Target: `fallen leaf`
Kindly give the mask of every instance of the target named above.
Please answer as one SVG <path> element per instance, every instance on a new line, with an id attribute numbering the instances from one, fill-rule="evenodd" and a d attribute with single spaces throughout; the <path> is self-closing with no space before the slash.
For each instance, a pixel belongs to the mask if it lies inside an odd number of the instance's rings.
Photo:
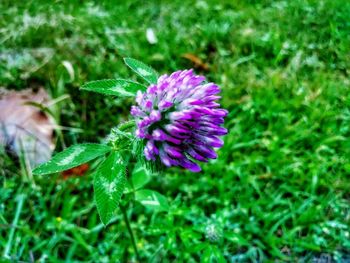
<path id="1" fill-rule="evenodd" d="M 194 64 L 194 66 L 200 69 L 207 71 L 209 70 L 209 65 L 206 63 L 201 60 L 203 59 L 201 59 L 195 55 L 190 53 L 185 53 L 187 54 L 183 54 L 182 57 L 188 60 Z"/>
<path id="2" fill-rule="evenodd" d="M 18 156 L 24 156 L 28 164 L 33 167 L 50 159 L 54 146 L 53 134 L 54 130 L 54 122 L 48 115 L 32 104 L 40 104 L 44 106 L 49 102 L 49 97 L 47 93 L 44 89 L 39 89 L 36 93 L 30 89 L 19 91 L 9 91 L 3 88 L 0 88 L 0 144 L 4 145 L 6 149 Z"/>
<path id="3" fill-rule="evenodd" d="M 70 169 L 63 172 L 62 173 L 64 179 L 67 179 L 72 176 L 83 176 L 89 168 L 89 164 L 85 163 L 85 164 L 80 165 L 76 167 Z"/>

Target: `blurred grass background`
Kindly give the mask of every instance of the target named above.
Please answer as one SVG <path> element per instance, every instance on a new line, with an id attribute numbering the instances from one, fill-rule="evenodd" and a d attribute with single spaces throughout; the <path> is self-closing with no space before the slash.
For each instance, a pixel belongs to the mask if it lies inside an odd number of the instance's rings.
<path id="1" fill-rule="evenodd" d="M 130 210 L 141 256 L 145 262 L 263 262 L 271 260 L 316 262 L 328 257 L 340 262 L 350 259 L 350 97 L 349 93 L 350 55 L 350 2 L 346 0 L 244 1 L 131 1 L 118 2 L 70 1 L 0 1 L 0 86 L 17 90 L 28 88 L 45 87 L 52 97 L 63 99 L 52 107 L 57 123 L 70 129 L 63 130 L 63 140 L 58 140 L 57 151 L 72 143 L 98 141 L 104 138 L 112 127 L 128 117 L 131 102 L 79 91 L 79 86 L 86 81 L 107 78 L 137 78 L 123 64 L 122 57 L 133 57 L 153 66 L 160 74 L 194 67 L 197 73 L 204 74 L 223 88 L 222 103 L 230 112 L 225 125 L 229 130 L 224 146 L 219 152 L 219 159 L 202 166 L 203 173 L 193 174 L 174 169 L 153 178 L 149 188 L 157 190 L 169 198 L 172 206 L 170 214 L 154 214 L 137 205 Z M 91 174 L 62 181 L 61 176 L 34 177 L 2 152 L 0 159 L 0 253 L 7 251 L 13 261 L 36 262 L 123 262 L 136 260 L 121 215 L 115 218 L 115 223 L 105 229 L 100 223 L 93 201 Z M 185 54 L 201 59 L 209 68 L 184 58 Z M 147 39 L 146 30 L 154 32 L 156 39 Z M 18 223 L 12 224 L 17 211 Z"/>

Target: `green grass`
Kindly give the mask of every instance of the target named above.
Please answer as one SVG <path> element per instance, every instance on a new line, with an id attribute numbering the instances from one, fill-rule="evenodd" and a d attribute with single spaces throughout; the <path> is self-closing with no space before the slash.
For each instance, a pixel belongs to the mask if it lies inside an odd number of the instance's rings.
<path id="1" fill-rule="evenodd" d="M 92 0 L 82 3 L 75 1 L 5 1 L 0 3 L 0 85 L 11 89 L 44 86 L 54 98 L 70 95 L 52 108 L 57 121 L 64 126 L 81 129 L 82 133 L 72 129 L 63 131 L 65 144 L 99 141 L 107 135 L 111 127 L 128 118 L 131 100 L 121 101 L 77 90 L 82 83 L 91 80 L 119 77 L 136 78 L 123 64 L 122 57 L 133 57 L 143 61 L 162 73 L 193 67 L 192 63 L 181 56 L 186 53 L 193 53 L 211 66 L 209 71 L 195 70 L 222 86 L 222 103 L 230 112 L 225 124 L 230 133 L 225 137 L 225 145 L 219 152 L 219 159 L 202 166 L 204 171 L 198 175 L 171 168 L 164 174 L 154 177 L 148 187 L 156 190 L 168 197 L 172 207 L 170 213 L 153 214 L 137 204 L 129 209 L 142 260 L 153 262 L 210 262 L 209 255 L 223 256 L 227 262 L 265 261 L 277 259 L 285 261 L 311 261 L 328 254 L 338 261 L 349 259 L 350 249 L 350 97 L 349 93 L 350 57 L 350 2 L 345 0 L 304 1 L 252 1 L 167 1 L 160 4 L 156 1 L 94 4 Z M 136 260 L 121 212 L 115 219 L 115 223 L 105 228 L 101 225 L 93 203 L 92 174 L 64 181 L 58 176 L 31 177 L 26 170 L 2 154 L 0 160 L 0 254 L 8 250 L 12 261 L 61 262 L 121 262 Z M 146 29 L 152 27 L 159 41 L 153 46 L 146 39 Z M 69 75 L 62 61 L 68 61 L 74 67 L 74 79 Z M 220 238 L 213 242 L 211 236 L 214 227 Z M 19 205 L 19 196 L 23 196 L 23 207 Z M 59 140 L 57 150 L 61 149 L 63 142 Z M 13 221 L 19 212 L 18 223 Z M 10 235 L 15 228 L 12 242 Z"/>

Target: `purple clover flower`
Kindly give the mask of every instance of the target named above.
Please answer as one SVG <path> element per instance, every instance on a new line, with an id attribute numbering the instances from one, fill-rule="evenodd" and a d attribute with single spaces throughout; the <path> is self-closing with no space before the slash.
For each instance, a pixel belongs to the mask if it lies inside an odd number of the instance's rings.
<path id="1" fill-rule="evenodd" d="M 206 80 L 204 76 L 195 75 L 192 70 L 176 71 L 169 76 L 163 75 L 159 77 L 157 84 L 153 84 L 148 87 L 146 92 L 138 91 L 136 98 L 137 106 L 132 106 L 131 110 L 131 114 L 135 117 L 137 126 L 136 132 L 136 136 L 147 141 L 144 149 L 144 153 L 147 160 L 157 160 L 158 157 L 166 167 L 175 166 L 180 166 L 185 168 L 194 172 L 198 172 L 202 169 L 194 160 L 206 162 L 210 159 L 216 159 L 217 155 L 213 148 L 219 148 L 223 146 L 223 141 L 218 137 L 226 134 L 227 130 L 221 126 L 224 122 L 224 118 L 228 112 L 219 108 L 221 106 L 215 101 L 221 98 L 216 95 L 220 92 L 220 88 L 214 83 L 202 83 Z"/>

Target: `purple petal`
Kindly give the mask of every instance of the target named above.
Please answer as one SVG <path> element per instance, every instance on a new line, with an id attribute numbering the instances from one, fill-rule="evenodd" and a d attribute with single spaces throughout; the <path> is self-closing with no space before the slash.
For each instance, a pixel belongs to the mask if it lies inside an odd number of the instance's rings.
<path id="1" fill-rule="evenodd" d="M 145 138 L 145 134 L 143 130 L 138 128 L 137 130 L 136 128 L 136 136 L 140 138 Z"/>
<path id="2" fill-rule="evenodd" d="M 163 164 L 168 167 L 172 166 L 172 161 L 170 157 L 161 149 L 159 153 L 160 159 Z"/>
<path id="3" fill-rule="evenodd" d="M 194 145 L 194 149 L 201 155 L 207 158 L 214 159 L 218 158 L 216 153 L 212 148 L 203 146 L 204 145 Z"/>
<path id="4" fill-rule="evenodd" d="M 198 135 L 197 137 L 199 138 L 206 143 L 212 147 L 219 148 L 223 146 L 224 142 L 222 140 L 215 136 L 206 136 Z"/>
<path id="5" fill-rule="evenodd" d="M 213 110 L 212 111 L 213 115 L 217 117 L 223 117 L 227 116 L 228 112 L 227 110 L 221 109 L 215 109 Z"/>
<path id="6" fill-rule="evenodd" d="M 146 101 L 144 106 L 147 111 L 150 111 L 151 110 L 153 106 L 153 102 L 149 100 Z"/>
<path id="7" fill-rule="evenodd" d="M 185 126 L 189 129 L 193 130 L 194 129 L 199 129 L 201 126 L 200 122 L 196 121 L 198 122 L 193 121 L 185 120 L 180 122 L 178 122 Z"/>
<path id="8" fill-rule="evenodd" d="M 162 100 L 164 101 L 162 101 L 158 104 L 158 108 L 162 111 L 173 106 L 173 103 L 168 101 Z"/>
<path id="9" fill-rule="evenodd" d="M 152 154 L 157 155 L 159 154 L 159 150 L 158 149 L 155 145 L 153 140 L 150 140 L 146 143 L 146 147 L 150 153 L 154 153 Z"/>
<path id="10" fill-rule="evenodd" d="M 140 129 L 141 128 L 148 126 L 150 123 L 151 125 L 151 119 L 149 117 L 145 117 L 142 121 L 138 122 L 137 125 Z"/>
<path id="11" fill-rule="evenodd" d="M 183 158 L 184 156 L 181 152 L 180 148 L 172 146 L 170 146 L 170 145 L 166 143 L 162 146 L 164 147 L 164 151 L 169 155 L 174 158 L 180 159 L 178 158 Z"/>
<path id="12" fill-rule="evenodd" d="M 207 103 L 213 101 L 221 99 L 221 96 L 211 95 L 209 96 L 207 96 L 202 99 L 203 101 Z"/>
<path id="13" fill-rule="evenodd" d="M 215 124 L 220 125 L 218 124 L 223 124 L 224 122 L 224 118 L 217 117 L 211 116 L 202 116 L 200 119 L 203 121 L 209 122 Z"/>
<path id="14" fill-rule="evenodd" d="M 158 141 L 162 141 L 166 140 L 168 136 L 167 136 L 165 132 L 160 129 L 157 129 L 153 131 L 152 136 L 154 140 Z"/>
<path id="15" fill-rule="evenodd" d="M 193 118 L 190 112 L 185 112 L 181 111 L 183 112 L 173 112 L 169 114 L 169 119 L 173 121 L 178 120 L 189 120 Z"/>
<path id="16" fill-rule="evenodd" d="M 188 138 L 190 136 L 191 132 L 187 129 L 180 127 L 176 125 L 169 124 L 165 126 L 166 131 L 172 136 L 174 136 L 180 138 Z"/>
<path id="17" fill-rule="evenodd" d="M 203 126 L 201 126 L 199 130 L 208 134 L 215 135 L 223 135 L 227 134 L 227 129 L 224 128 L 216 125 L 210 125 L 207 126 L 203 124 Z"/>
<path id="18" fill-rule="evenodd" d="M 156 122 L 161 120 L 161 113 L 159 111 L 153 110 L 150 114 L 150 118 L 152 122 Z"/>
<path id="19" fill-rule="evenodd" d="M 166 140 L 169 142 L 170 142 L 177 145 L 181 144 L 182 141 L 179 139 L 177 139 L 171 136 L 167 136 Z"/>
<path id="20" fill-rule="evenodd" d="M 161 75 L 158 79 L 157 83 L 159 84 L 163 82 L 164 80 L 168 78 L 168 75 L 164 74 L 165 75 Z"/>
<path id="21" fill-rule="evenodd" d="M 187 152 L 190 156 L 199 161 L 206 162 L 207 162 L 207 159 L 201 155 L 192 148 L 191 148 L 187 150 Z"/>
<path id="22" fill-rule="evenodd" d="M 181 166 L 193 172 L 200 172 L 201 170 L 200 166 L 197 164 L 191 161 L 186 158 L 179 160 L 180 167 Z"/>
<path id="23" fill-rule="evenodd" d="M 131 110 L 131 114 L 136 117 L 145 117 L 146 115 L 140 108 L 136 106 L 132 106 Z"/>
<path id="24" fill-rule="evenodd" d="M 156 85 L 152 85 L 147 88 L 147 93 L 151 94 L 155 94 L 156 93 L 158 89 Z"/>
<path id="25" fill-rule="evenodd" d="M 143 98 L 143 93 L 139 90 L 138 89 L 135 100 L 138 104 L 139 105 L 141 105 Z"/>
<path id="26" fill-rule="evenodd" d="M 156 159 L 153 152 L 150 152 L 148 148 L 144 148 L 144 152 L 146 159 L 150 161 L 150 160 L 154 160 Z"/>
<path id="27" fill-rule="evenodd" d="M 220 104 L 215 102 L 208 102 L 204 105 L 206 105 L 206 107 L 211 108 L 216 108 L 220 107 Z"/>

